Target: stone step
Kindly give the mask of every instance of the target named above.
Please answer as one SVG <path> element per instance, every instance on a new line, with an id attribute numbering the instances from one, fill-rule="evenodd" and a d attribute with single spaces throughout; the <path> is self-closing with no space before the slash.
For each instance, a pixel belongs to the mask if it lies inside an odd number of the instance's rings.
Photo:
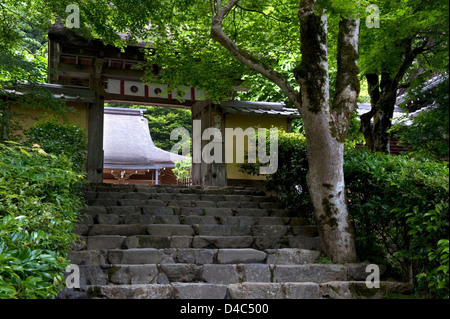
<path id="1" fill-rule="evenodd" d="M 412 285 L 394 282 L 382 282 L 379 289 L 366 287 L 366 264 L 316 264 L 321 252 L 321 245 L 316 226 L 312 225 L 307 219 L 290 216 L 277 198 L 255 189 L 244 187 L 210 187 L 154 185 L 118 185 L 103 184 L 87 186 L 85 192 L 87 205 L 74 230 L 81 237 L 73 246 L 68 258 L 80 267 L 81 289 L 66 289 L 60 292 L 59 298 L 139 299 L 143 298 L 164 299 L 242 299 L 357 298 L 380 298 L 387 294 L 408 294 L 412 292 Z"/>
<path id="2" fill-rule="evenodd" d="M 218 249 L 223 248 L 254 248 L 259 250 L 283 248 L 296 248 L 321 251 L 320 237 L 315 237 L 284 235 L 280 232 L 287 226 L 278 226 L 282 227 L 271 232 L 260 230 L 256 231 L 254 226 L 250 228 L 250 234 L 245 235 L 244 231 L 248 230 L 245 226 L 233 229 L 233 232 L 228 228 L 223 228 L 219 235 L 196 235 L 194 228 L 187 225 L 149 225 L 132 224 L 128 225 L 97 225 L 82 227 L 78 227 L 76 230 L 86 242 L 87 247 L 95 247 L 98 249 L 107 249 L 115 247 L 130 248 L 214 248 Z M 76 244 L 78 251 L 84 248 Z"/>
<path id="3" fill-rule="evenodd" d="M 186 283 L 156 284 L 99 285 L 82 286 L 81 290 L 65 289 L 58 294 L 59 299 L 79 299 L 83 298 L 104 299 L 326 299 L 380 299 L 390 294 L 413 295 L 413 285 L 408 283 L 384 281 L 380 282 L 380 288 L 367 288 L 365 281 L 346 281 L 336 282 L 312 283 L 314 282 L 294 283 L 257 283 L 249 282 L 230 284 Z"/>
<path id="4" fill-rule="evenodd" d="M 119 206 L 111 205 L 110 200 L 107 201 L 110 203 L 102 203 L 105 205 L 95 205 L 85 208 L 82 213 L 86 214 L 93 217 L 104 214 L 129 215 L 139 214 L 150 215 L 177 215 L 190 216 L 194 215 L 199 216 L 231 216 L 260 217 L 290 217 L 288 212 L 283 209 L 244 208 L 214 207 L 181 206 L 165 206 L 158 202 L 157 205 L 148 205 L 144 203 L 141 204 L 133 202 L 127 202 Z"/>
<path id="5" fill-rule="evenodd" d="M 172 216 L 149 216 L 152 218 L 144 218 L 147 216 L 142 216 L 138 219 L 134 218 L 131 223 L 120 224 L 116 223 L 84 224 L 85 227 L 80 229 L 83 233 L 79 235 L 89 236 L 112 235 L 125 236 L 142 235 L 165 236 L 242 236 L 269 237 L 284 237 L 291 238 L 292 236 L 307 237 L 313 237 L 317 236 L 317 231 L 316 227 L 302 226 L 276 225 L 246 225 L 200 224 L 180 224 L 178 220 Z M 116 222 L 117 218 L 99 218 L 100 221 L 109 221 Z M 110 217 L 114 217 L 118 215 L 104 215 Z"/>
<path id="6" fill-rule="evenodd" d="M 294 265 L 315 263 L 321 253 L 317 251 L 292 248 L 268 249 L 263 251 L 250 248 L 230 249 L 176 248 L 163 248 L 159 249 L 153 248 L 139 248 L 121 249 L 120 247 L 106 248 L 99 248 L 97 239 L 90 242 L 91 238 L 88 238 L 88 245 L 92 249 L 69 252 L 69 258 L 75 264 L 81 265 L 118 264 L 156 264 L 164 262 L 175 263 L 208 264 L 208 263 L 225 264 L 258 263 L 282 265 Z M 119 245 L 123 245 L 122 237 L 116 236 L 118 241 L 122 241 Z"/>
<path id="7" fill-rule="evenodd" d="M 313 250 L 322 251 L 321 246 L 320 237 L 298 236 L 286 236 L 287 242 L 287 246 L 288 246 L 292 248 L 296 248 Z"/>
<path id="8" fill-rule="evenodd" d="M 284 208 L 283 204 L 279 202 L 276 198 L 267 196 L 242 195 L 204 194 L 191 194 L 155 193 L 152 194 L 139 192 L 126 193 L 116 192 L 101 192 L 103 193 L 91 194 L 86 197 L 88 204 L 94 206 L 143 206 L 149 204 L 153 201 L 159 201 L 167 205 L 171 203 L 174 205 L 188 203 L 188 206 L 197 206 L 197 203 L 201 202 L 201 205 L 211 205 L 213 202 L 215 207 L 226 207 L 234 203 L 236 207 L 255 206 L 266 209 L 271 209 Z"/>
<path id="9" fill-rule="evenodd" d="M 190 194 L 216 194 L 239 195 L 266 195 L 264 191 L 249 187 L 241 187 L 237 186 L 229 187 L 205 186 L 207 187 L 195 186 L 167 185 L 118 185 L 104 184 L 102 185 L 92 185 L 85 187 L 85 193 L 93 193 L 116 192 L 126 193 L 135 192 L 154 194 L 155 193 L 168 193 L 175 194 L 179 193 Z"/>
<path id="10" fill-rule="evenodd" d="M 171 214 L 169 210 L 165 215 L 163 211 L 159 211 L 161 214 L 152 215 L 139 212 L 124 210 L 124 214 L 108 213 L 105 207 L 105 210 L 89 210 L 89 214 L 84 215 L 78 222 L 78 224 L 88 225 L 101 224 L 108 225 L 131 224 L 180 224 L 193 225 L 197 224 L 202 225 L 246 225 L 250 226 L 259 225 L 287 225 L 295 227 L 294 234 L 303 235 L 307 233 L 315 233 L 316 226 L 308 225 L 309 221 L 303 218 L 289 217 L 262 217 L 240 216 L 214 216 L 192 215 L 179 215 Z"/>
<path id="11" fill-rule="evenodd" d="M 224 264 L 214 264 L 170 263 L 172 257 L 165 257 L 162 253 L 155 251 L 151 258 L 157 261 L 161 259 L 161 263 L 149 264 L 121 264 L 83 265 L 79 266 L 80 272 L 80 285 L 102 285 L 111 284 L 116 285 L 139 284 L 165 284 L 177 282 L 191 283 L 196 282 L 215 284 L 230 284 L 246 282 L 275 283 L 298 282 L 308 282 L 321 283 L 339 281 L 358 280 L 362 281 L 366 279 L 365 264 L 359 264 L 350 268 L 346 265 L 305 264 L 301 265 L 278 265 L 258 263 Z M 212 256 L 197 256 L 205 261 Z M 258 260 L 258 255 L 253 257 Z"/>

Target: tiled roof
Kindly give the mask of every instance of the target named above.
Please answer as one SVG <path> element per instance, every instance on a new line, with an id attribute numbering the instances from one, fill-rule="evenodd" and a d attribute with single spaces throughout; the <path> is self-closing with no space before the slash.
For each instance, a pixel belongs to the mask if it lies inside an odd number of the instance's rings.
<path id="1" fill-rule="evenodd" d="M 227 101 L 221 102 L 220 107 L 224 113 L 250 114 L 257 115 L 269 115 L 292 118 L 301 117 L 297 109 L 286 108 L 284 103 L 270 102 L 263 102 L 241 101 L 233 100 L 235 101 Z"/>
<path id="2" fill-rule="evenodd" d="M 62 85 L 44 83 L 34 84 L 41 88 L 46 88 L 52 93 L 55 98 L 64 99 L 68 101 L 88 103 L 94 103 L 95 99 L 95 92 L 88 88 L 83 87 Z M 6 88 L 4 91 L 7 93 L 14 95 L 23 95 L 32 89 L 32 85 L 28 84 L 21 84 L 13 88 Z"/>
<path id="3" fill-rule="evenodd" d="M 174 167 L 175 160 L 184 160 L 185 156 L 176 155 L 156 147 L 151 137 L 147 119 L 143 118 L 143 109 L 132 109 L 105 107 L 104 118 L 104 132 L 103 136 L 104 164 L 104 169 L 159 169 L 165 167 Z"/>

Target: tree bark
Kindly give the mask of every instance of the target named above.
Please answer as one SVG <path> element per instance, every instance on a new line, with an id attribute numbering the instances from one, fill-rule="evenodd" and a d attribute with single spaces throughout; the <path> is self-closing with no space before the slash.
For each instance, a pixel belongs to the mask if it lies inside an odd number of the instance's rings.
<path id="1" fill-rule="evenodd" d="M 357 259 L 352 230 L 349 222 L 345 194 L 345 186 L 343 168 L 344 143 L 352 113 L 356 105 L 356 100 L 359 92 L 358 69 L 357 65 L 359 36 L 359 20 L 350 19 L 343 19 L 340 24 L 338 44 L 338 71 L 335 96 L 333 100 L 333 106 L 330 110 L 327 41 L 327 20 L 325 15 L 317 16 L 313 8 L 315 1 L 301 0 L 299 12 L 302 61 L 295 71 L 296 78 L 301 87 L 301 94 L 302 116 L 304 124 L 308 150 L 309 166 L 307 180 L 311 198 L 315 209 L 315 216 L 324 253 L 335 262 L 352 262 Z"/>
<path id="2" fill-rule="evenodd" d="M 396 100 L 396 96 L 399 84 L 390 79 L 390 75 L 386 73 L 382 73 L 380 84 L 378 78 L 378 74 L 366 74 L 366 78 L 368 83 L 368 89 L 371 100 L 371 110 L 360 117 L 361 121 L 361 131 L 365 138 L 367 148 L 373 152 L 389 153 L 389 144 L 390 136 L 388 132 L 392 125 L 391 120 L 393 116 Z"/>
<path id="3" fill-rule="evenodd" d="M 316 15 L 314 8 L 316 0 L 301 0 L 299 10 L 302 62 L 294 71 L 295 78 L 301 87 L 300 93 L 292 88 L 283 76 L 261 62 L 255 57 L 238 47 L 223 31 L 222 22 L 227 13 L 237 4 L 239 0 L 230 0 L 222 8 L 221 1 L 216 0 L 215 7 L 211 1 L 211 8 L 213 16 L 211 28 L 211 37 L 220 43 L 239 61 L 248 67 L 258 72 L 276 84 L 299 110 L 303 119 L 307 142 L 309 162 L 308 185 L 313 203 L 323 250 L 327 256 L 335 262 L 352 262 L 357 260 L 352 232 L 349 222 L 345 194 L 345 186 L 343 170 L 343 161 L 344 143 L 352 113 L 355 107 L 359 89 L 357 60 L 358 56 L 359 20 L 350 18 L 341 20 L 338 45 L 339 54 L 336 92 L 332 109 L 330 105 L 327 39 L 327 20 L 325 15 Z"/>

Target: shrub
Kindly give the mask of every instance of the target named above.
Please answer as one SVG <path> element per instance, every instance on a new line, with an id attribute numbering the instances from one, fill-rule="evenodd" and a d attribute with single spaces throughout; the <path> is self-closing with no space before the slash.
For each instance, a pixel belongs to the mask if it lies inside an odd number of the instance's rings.
<path id="1" fill-rule="evenodd" d="M 63 272 L 68 263 L 66 257 L 71 245 L 77 236 L 72 233 L 73 223 L 78 217 L 83 205 L 81 189 L 84 180 L 83 176 L 74 172 L 72 163 L 68 157 L 64 155 L 57 156 L 47 154 L 40 148 L 25 148 L 17 145 L 13 147 L 0 144 L 0 298 L 28 299 L 35 298 L 53 298 L 62 286 Z"/>
<path id="2" fill-rule="evenodd" d="M 422 160 L 411 159 L 405 156 L 395 156 L 371 153 L 366 150 L 347 149 L 345 157 L 344 171 L 346 183 L 349 213 L 355 236 L 355 243 L 360 260 L 387 265 L 392 275 L 398 279 L 415 282 L 418 292 L 427 294 L 431 297 L 441 298 L 449 295 L 448 279 L 449 195 L 449 170 L 446 164 Z M 266 184 L 267 190 L 276 191 L 290 210 L 299 216 L 313 217 L 313 210 L 306 183 L 307 165 L 306 143 L 303 135 L 279 131 L 279 164 L 277 172 L 267 177 Z M 253 174 L 258 174 L 259 164 L 240 164 L 241 171 Z M 301 185 L 304 191 L 299 195 L 295 188 L 296 185 Z"/>
<path id="3" fill-rule="evenodd" d="M 449 189 L 449 171 L 446 165 L 425 160 L 420 161 L 401 156 L 393 156 L 381 154 L 373 154 L 364 150 L 347 152 L 344 169 L 348 194 L 350 215 L 354 229 L 357 250 L 361 259 L 379 263 L 388 263 L 403 280 L 416 280 L 418 292 L 426 292 L 432 297 L 448 297 L 448 285 L 444 287 L 441 282 L 448 282 L 448 241 L 447 245 L 447 259 L 445 263 L 445 241 L 449 235 L 449 207 L 448 203 Z"/>
<path id="4" fill-rule="evenodd" d="M 175 162 L 175 168 L 172 170 L 177 179 L 177 180 L 182 181 L 188 180 L 191 176 L 192 162 L 192 158 L 187 156 L 185 160 Z"/>
<path id="5" fill-rule="evenodd" d="M 278 130 L 278 169 L 275 173 L 268 175 L 265 184 L 266 190 L 276 192 L 281 200 L 289 211 L 294 215 L 307 218 L 314 222 L 313 213 L 313 206 L 308 191 L 306 177 L 308 166 L 306 143 L 306 139 L 302 134 L 296 133 L 288 133 Z M 240 171 L 258 176 L 260 163 L 253 164 L 249 163 L 239 164 Z M 269 143 L 269 138 L 270 134 L 267 131 L 267 143 Z M 268 144 L 267 149 L 270 149 Z"/>
<path id="6" fill-rule="evenodd" d="M 33 126 L 25 132 L 30 145 L 37 144 L 44 150 L 49 153 L 57 155 L 63 154 L 70 158 L 74 166 L 75 170 L 79 172 L 83 171 L 83 167 L 87 150 L 86 134 L 82 128 L 73 124 L 60 124 L 56 116 L 52 116 L 46 119 L 36 122 L 34 126 Z"/>

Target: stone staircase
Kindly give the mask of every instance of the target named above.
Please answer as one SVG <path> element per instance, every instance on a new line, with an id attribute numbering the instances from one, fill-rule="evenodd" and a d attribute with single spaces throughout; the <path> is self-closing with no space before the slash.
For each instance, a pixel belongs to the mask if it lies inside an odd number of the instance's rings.
<path id="1" fill-rule="evenodd" d="M 368 275 L 365 264 L 317 264 L 320 253 L 320 240 L 315 226 L 310 225 L 307 219 L 289 216 L 275 197 L 267 196 L 264 192 L 242 187 L 222 187 L 118 185 L 100 184 L 87 187 L 85 193 L 88 206 L 84 211 L 85 215 L 74 230 L 81 236 L 69 255 L 69 259 L 80 268 L 80 288 L 67 288 L 59 292 L 58 299 L 89 298 L 114 299 L 269 299 L 380 298 L 388 294 L 410 294 L 413 286 L 405 283 L 382 281 L 379 288 L 367 288 L 365 282 Z"/>

